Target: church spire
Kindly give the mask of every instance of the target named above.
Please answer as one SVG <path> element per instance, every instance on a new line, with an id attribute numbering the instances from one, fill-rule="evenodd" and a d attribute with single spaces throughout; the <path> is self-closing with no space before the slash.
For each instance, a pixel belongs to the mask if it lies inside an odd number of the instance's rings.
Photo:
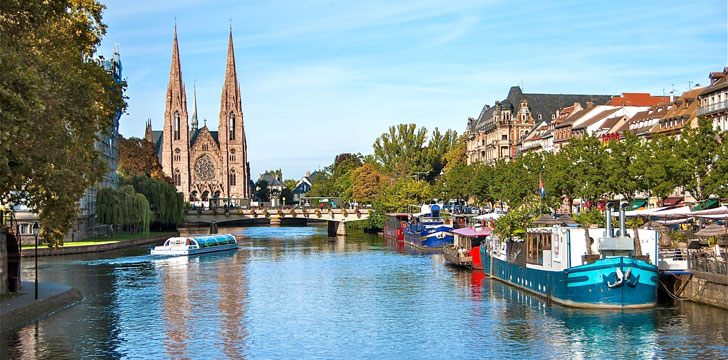
<path id="1" fill-rule="evenodd" d="M 196 82 L 193 86 L 193 113 L 191 122 L 192 130 L 192 131 L 196 131 L 198 128 L 197 108 L 196 97 Z"/>
<path id="2" fill-rule="evenodd" d="M 236 69 L 232 33 L 232 29 L 230 29 L 229 36 L 229 40 L 227 58 L 226 71 L 222 94 L 221 101 L 221 118 L 227 118 L 230 111 L 241 112 L 241 104 Z"/>
<path id="3" fill-rule="evenodd" d="M 169 105 L 176 105 L 180 107 L 186 108 L 186 96 L 184 86 L 182 79 L 177 33 L 177 29 L 175 25 L 174 34 L 173 50 L 170 74 L 170 78 L 168 86 L 167 101 Z"/>

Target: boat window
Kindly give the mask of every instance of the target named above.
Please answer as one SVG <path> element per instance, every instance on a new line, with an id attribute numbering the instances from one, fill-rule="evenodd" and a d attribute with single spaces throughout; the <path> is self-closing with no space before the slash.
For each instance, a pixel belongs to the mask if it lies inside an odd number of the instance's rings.
<path id="1" fill-rule="evenodd" d="M 543 250 L 551 250 L 551 233 L 529 233 L 527 236 L 527 262 L 532 264 L 536 264 L 543 265 Z"/>

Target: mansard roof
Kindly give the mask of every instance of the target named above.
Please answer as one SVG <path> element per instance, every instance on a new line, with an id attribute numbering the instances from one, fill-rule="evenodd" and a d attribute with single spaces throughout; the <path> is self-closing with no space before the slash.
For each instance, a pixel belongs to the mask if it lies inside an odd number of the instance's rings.
<path id="1" fill-rule="evenodd" d="M 529 110 L 533 119 L 537 120 L 539 115 L 541 115 L 541 119 L 547 122 L 551 122 L 551 115 L 556 113 L 557 110 L 573 105 L 576 101 L 586 106 L 586 102 L 591 102 L 595 105 L 604 104 L 612 98 L 612 95 L 593 95 L 571 94 L 555 94 L 523 93 L 519 86 L 514 86 L 510 88 L 507 98 L 499 103 L 501 110 L 509 110 L 513 113 L 517 112 L 520 106 L 521 100 L 527 100 Z M 492 118 L 493 113 L 498 107 L 486 105 L 477 120 L 473 122 L 471 131 L 477 131 L 483 128 L 486 119 Z"/>

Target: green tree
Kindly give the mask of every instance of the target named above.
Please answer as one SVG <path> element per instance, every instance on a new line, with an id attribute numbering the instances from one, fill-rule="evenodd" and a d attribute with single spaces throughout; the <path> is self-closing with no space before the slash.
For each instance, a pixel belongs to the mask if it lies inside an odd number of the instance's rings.
<path id="1" fill-rule="evenodd" d="M 718 196 L 722 198 L 728 197 L 728 133 L 721 134 L 722 142 L 716 154 L 715 162 L 713 164 L 710 172 L 704 182 L 704 186 L 706 193 Z"/>
<path id="2" fill-rule="evenodd" d="M 599 199 L 608 192 L 607 183 L 604 172 L 604 164 L 606 156 L 605 148 L 598 139 L 592 136 L 585 136 L 582 138 L 573 138 L 570 144 L 561 150 L 566 153 L 572 164 L 574 176 L 578 179 L 575 194 L 579 197 L 593 205 Z"/>
<path id="3" fill-rule="evenodd" d="M 686 184 L 686 188 L 696 200 L 701 201 L 708 198 L 710 194 L 705 188 L 705 182 L 712 167 L 718 159 L 717 155 L 720 148 L 720 143 L 718 139 L 718 133 L 714 128 L 711 120 L 701 117 L 696 128 L 687 128 L 683 130 L 682 137 L 685 142 L 685 146 L 680 148 L 682 151 L 680 157 L 684 162 L 686 168 L 691 176 Z"/>
<path id="4" fill-rule="evenodd" d="M 103 4 L 90 0 L 45 1 L 5 0 L 0 3 L 0 109 L 0 202 L 8 204 L 24 204 L 38 212 L 42 226 L 41 233 L 51 247 L 61 246 L 64 237 L 76 219 L 80 199 L 85 189 L 101 180 L 108 167 L 100 158 L 94 146 L 98 134 L 107 132 L 117 114 L 126 108 L 123 93 L 125 85 L 116 83 L 99 62 L 93 59 L 107 26 L 102 22 Z"/>
<path id="5" fill-rule="evenodd" d="M 603 167 L 603 175 L 606 179 L 606 188 L 608 192 L 616 195 L 620 195 L 630 203 L 633 199 L 635 194 L 646 191 L 649 189 L 645 174 L 649 166 L 651 155 L 642 141 L 635 135 L 629 132 L 625 132 L 623 141 L 612 141 L 607 144 L 608 151 L 604 152 Z"/>
<path id="6" fill-rule="evenodd" d="M 642 164 L 644 164 L 644 174 L 646 184 L 652 195 L 656 196 L 663 199 L 670 195 L 676 187 L 686 185 L 690 177 L 690 174 L 687 162 L 682 159 L 680 154 L 685 153 L 685 149 L 686 143 L 681 139 L 668 137 L 663 135 L 655 135 L 647 145 L 647 150 L 643 155 Z"/>
<path id="7" fill-rule="evenodd" d="M 114 225 L 121 225 L 132 231 L 141 231 L 148 233 L 154 217 L 147 199 L 143 194 L 137 193 L 132 185 L 123 185 L 118 190 L 111 188 L 103 188 L 98 191 L 97 196 L 97 219 L 99 223 Z"/>
<path id="8" fill-rule="evenodd" d="M 153 215 L 153 221 L 161 228 L 173 228 L 184 221 L 184 203 L 183 194 L 176 191 L 175 186 L 165 181 L 151 178 L 147 176 L 134 176 L 122 179 L 122 185 L 130 185 L 138 193 L 144 195 L 148 202 Z"/>
<path id="9" fill-rule="evenodd" d="M 255 195 L 258 200 L 258 201 L 265 202 L 270 201 L 271 192 L 270 191 L 268 182 L 264 180 L 261 179 L 256 182 L 256 188 Z"/>

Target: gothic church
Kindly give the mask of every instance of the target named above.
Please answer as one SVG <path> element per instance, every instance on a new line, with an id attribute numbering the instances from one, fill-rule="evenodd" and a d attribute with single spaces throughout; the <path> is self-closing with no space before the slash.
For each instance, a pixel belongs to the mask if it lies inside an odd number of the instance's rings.
<path id="1" fill-rule="evenodd" d="M 162 131 L 152 131 L 150 121 L 146 124 L 145 138 L 153 143 L 157 154 L 165 174 L 172 178 L 178 191 L 184 194 L 185 201 L 194 202 L 201 201 L 206 202 L 212 199 L 221 199 L 221 204 L 227 199 L 250 199 L 252 188 L 250 182 L 246 137 L 245 137 L 240 89 L 237 78 L 233 46 L 232 31 L 230 31 L 225 78 L 222 90 L 218 131 L 210 131 L 205 123 L 202 128 L 198 127 L 196 96 L 195 88 L 191 128 L 188 123 L 187 98 L 181 72 L 176 26 L 175 28 L 170 77 L 166 97 L 166 108 L 164 116 L 164 126 Z"/>

